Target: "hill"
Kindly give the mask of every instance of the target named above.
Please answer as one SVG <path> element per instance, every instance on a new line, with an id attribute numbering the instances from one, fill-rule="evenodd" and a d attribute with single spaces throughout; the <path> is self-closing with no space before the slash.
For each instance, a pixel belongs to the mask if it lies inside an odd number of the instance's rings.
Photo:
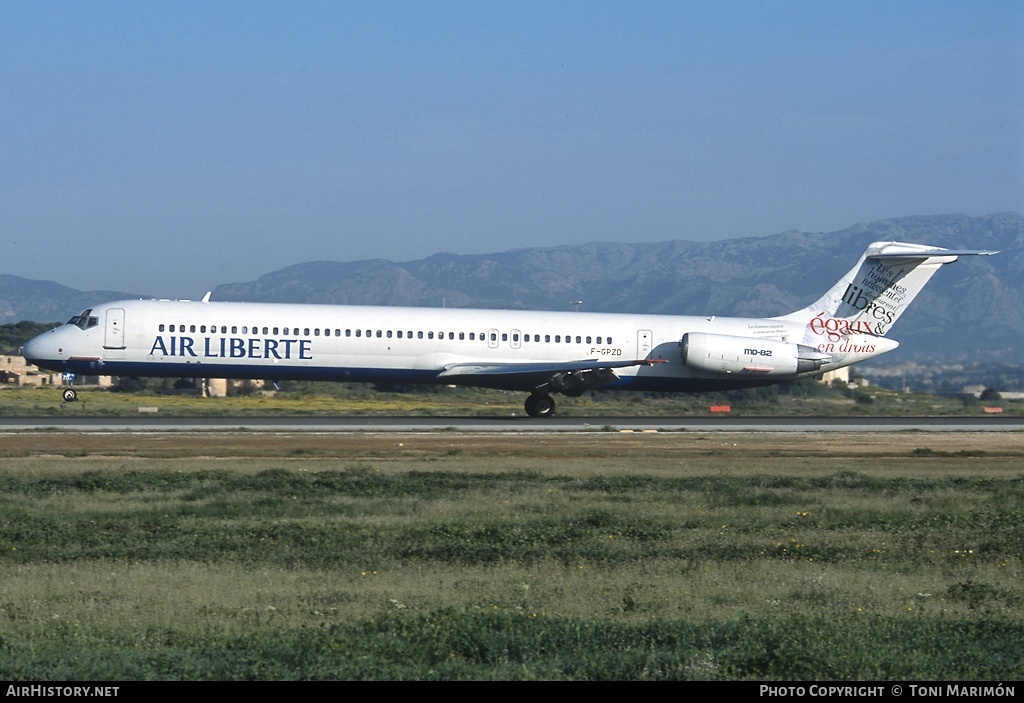
<path id="1" fill-rule="evenodd" d="M 1020 330 L 1024 328 L 1024 217 L 1014 212 L 986 216 L 944 215 L 902 217 L 853 226 L 837 232 L 809 233 L 793 230 L 769 236 L 708 242 L 674 241 L 634 244 L 601 242 L 579 245 L 521 249 L 482 255 L 437 254 L 417 261 L 399 262 L 382 259 L 347 262 L 318 261 L 295 265 L 263 275 L 253 281 L 220 285 L 212 291 L 214 300 L 557 310 L 572 309 L 571 301 L 580 301 L 584 311 L 761 316 L 781 315 L 809 304 L 846 272 L 869 242 L 887 240 L 916 242 L 951 248 L 1001 249 L 1000 256 L 967 258 L 943 270 L 901 318 L 893 334 L 902 346 L 886 360 L 957 359 L 1024 362 L 1024 345 L 1020 344 Z M 44 321 L 62 320 L 97 302 L 138 295 L 105 291 L 80 292 L 55 283 L 0 274 L 0 323 L 24 320 Z"/>
<path id="2" fill-rule="evenodd" d="M 0 324 L 28 321 L 43 323 L 58 321 L 63 322 L 96 303 L 113 300 L 140 297 L 139 295 L 124 292 L 103 290 L 93 291 L 81 291 L 50 281 L 28 279 L 11 274 L 0 274 Z"/>
<path id="3" fill-rule="evenodd" d="M 559 310 L 573 309 L 569 301 L 582 300 L 581 311 L 768 316 L 783 314 L 809 304 L 847 271 L 869 242 L 889 240 L 919 242 L 950 248 L 1002 249 L 1000 256 L 966 258 L 943 270 L 901 319 L 892 335 L 903 345 L 896 353 L 905 359 L 956 358 L 1024 361 L 1019 331 L 1024 328 L 1024 217 L 1014 212 L 980 217 L 953 215 L 905 217 L 858 225 L 832 233 L 786 232 L 766 237 L 706 242 L 675 241 L 640 244 L 604 243 L 514 250 L 486 255 L 439 254 L 420 260 L 401 263 L 381 259 L 344 263 L 324 261 L 301 264 L 267 274 L 254 281 L 218 286 L 213 297 L 221 300 Z"/>

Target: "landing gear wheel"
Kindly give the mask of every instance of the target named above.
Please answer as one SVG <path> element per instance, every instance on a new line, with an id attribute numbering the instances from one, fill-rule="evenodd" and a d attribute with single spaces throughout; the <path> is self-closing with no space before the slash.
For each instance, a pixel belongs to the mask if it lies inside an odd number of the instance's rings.
<path id="1" fill-rule="evenodd" d="M 525 400 L 525 410 L 529 416 L 537 418 L 547 418 L 552 416 L 555 410 L 555 404 L 553 400 L 549 395 L 543 394 L 532 394 Z"/>
<path id="2" fill-rule="evenodd" d="M 69 388 L 62 391 L 63 400 L 66 402 L 73 402 L 77 400 L 77 392 L 73 389 Z"/>

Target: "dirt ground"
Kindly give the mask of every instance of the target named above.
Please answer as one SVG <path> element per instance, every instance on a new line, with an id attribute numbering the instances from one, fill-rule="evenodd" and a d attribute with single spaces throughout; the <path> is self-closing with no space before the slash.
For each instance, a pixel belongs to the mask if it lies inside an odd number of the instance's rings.
<path id="1" fill-rule="evenodd" d="M 43 431 L 0 434 L 0 457 L 89 456 L 175 458 L 199 457 L 308 458 L 417 458 L 465 456 L 480 457 L 578 458 L 699 457 L 891 457 L 936 458 L 997 457 L 1020 460 L 1024 470 L 1024 437 L 1015 432 L 886 432 L 856 433 L 822 432 L 795 433 L 749 432 L 708 433 L 692 432 L 601 432 L 536 434 L 467 432 L 379 433 L 353 432 L 203 432 L 117 433 L 95 432 L 73 433 Z"/>

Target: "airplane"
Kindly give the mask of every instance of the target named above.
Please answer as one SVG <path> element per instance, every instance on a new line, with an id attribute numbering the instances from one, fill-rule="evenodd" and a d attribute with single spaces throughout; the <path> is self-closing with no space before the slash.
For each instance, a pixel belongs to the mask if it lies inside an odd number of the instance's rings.
<path id="1" fill-rule="evenodd" d="M 208 292 L 201 301 L 125 300 L 98 305 L 24 344 L 23 355 L 29 363 L 63 373 L 73 380 L 75 374 L 126 376 L 409 383 L 471 386 L 527 392 L 525 411 L 532 417 L 550 417 L 555 411 L 554 393 L 576 398 L 589 390 L 704 391 L 746 388 L 810 377 L 866 360 L 895 349 L 899 343 L 885 336 L 937 269 L 964 256 L 997 254 L 993 251 L 947 249 L 900 242 L 870 243 L 853 268 L 818 300 L 802 310 L 777 317 L 762 318 L 398 307 L 212 302 Z M 78 398 L 74 387 L 62 390 L 65 402 Z"/>

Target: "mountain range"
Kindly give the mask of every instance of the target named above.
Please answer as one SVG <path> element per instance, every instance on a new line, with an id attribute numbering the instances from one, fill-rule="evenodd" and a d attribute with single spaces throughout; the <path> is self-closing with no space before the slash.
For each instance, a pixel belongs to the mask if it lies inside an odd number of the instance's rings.
<path id="1" fill-rule="evenodd" d="M 874 241 L 906 241 L 952 248 L 1002 250 L 996 257 L 966 257 L 940 271 L 896 324 L 893 336 L 902 346 L 886 359 L 1003 361 L 1024 362 L 1024 217 L 1017 213 L 999 213 L 980 217 L 960 215 L 909 216 L 878 221 L 827 233 L 807 233 L 793 230 L 769 236 L 705 242 L 679 240 L 641 244 L 605 243 L 519 249 L 485 255 L 438 254 L 408 263 L 379 259 L 350 262 L 317 261 L 290 266 L 247 282 L 220 285 L 213 290 L 213 300 L 556 310 L 586 311 L 705 315 L 772 316 L 794 311 L 812 302 L 852 266 L 867 244 Z M 97 302 L 146 296 L 110 291 L 79 291 L 54 283 L 0 274 L 0 322 L 62 320 Z"/>

